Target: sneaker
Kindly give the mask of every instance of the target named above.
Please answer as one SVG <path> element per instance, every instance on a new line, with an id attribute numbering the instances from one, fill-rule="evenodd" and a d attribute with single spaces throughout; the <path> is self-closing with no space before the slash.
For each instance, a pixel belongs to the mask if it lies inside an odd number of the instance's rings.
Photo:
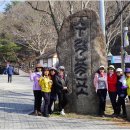
<path id="1" fill-rule="evenodd" d="M 34 112 L 29 113 L 29 115 L 33 115 L 38 116 L 38 113 L 36 109 Z"/>
<path id="2" fill-rule="evenodd" d="M 45 114 L 42 116 L 46 117 L 50 117 L 50 115 L 49 114 Z"/>
<path id="3" fill-rule="evenodd" d="M 127 114 L 122 114 L 121 118 L 122 117 L 123 118 L 127 118 Z"/>
<path id="4" fill-rule="evenodd" d="M 38 112 L 39 111 L 35 110 L 35 116 L 38 116 Z"/>
<path id="5" fill-rule="evenodd" d="M 118 114 L 114 113 L 110 116 L 114 117 L 118 117 Z"/>
<path id="6" fill-rule="evenodd" d="M 49 112 L 50 116 L 53 112 L 51 109 Z"/>
<path id="7" fill-rule="evenodd" d="M 107 115 L 103 114 L 100 114 L 97 116 L 101 117 L 105 117 Z"/>
<path id="8" fill-rule="evenodd" d="M 63 110 L 59 113 L 62 115 L 65 115 L 64 109 L 62 109 Z"/>
<path id="9" fill-rule="evenodd" d="M 42 116 L 42 114 L 39 110 L 37 113 L 38 113 L 38 116 Z"/>
<path id="10" fill-rule="evenodd" d="M 35 115 L 35 111 L 34 111 L 30 113 L 28 114 L 30 115 Z"/>

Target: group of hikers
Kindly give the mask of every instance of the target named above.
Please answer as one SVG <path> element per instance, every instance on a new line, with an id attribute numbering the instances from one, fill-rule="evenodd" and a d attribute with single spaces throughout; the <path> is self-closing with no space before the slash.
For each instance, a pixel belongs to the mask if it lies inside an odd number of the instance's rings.
<path id="1" fill-rule="evenodd" d="M 101 65 L 96 73 L 95 72 L 94 81 L 95 90 L 97 94 L 97 95 L 99 98 L 99 110 L 98 114 L 101 116 L 105 116 L 106 99 L 107 93 L 108 92 L 112 106 L 114 113 L 112 115 L 113 117 L 117 117 L 120 116 L 124 118 L 128 117 L 127 116 L 125 101 L 125 100 L 127 96 L 130 100 L 130 68 L 126 68 L 124 72 L 123 71 L 121 68 L 114 69 L 116 68 L 112 65 L 108 66 L 107 71 L 106 73 L 106 68 L 102 65 Z"/>
<path id="2" fill-rule="evenodd" d="M 47 68 L 49 67 L 44 67 L 40 64 L 36 64 L 35 72 L 30 72 L 30 78 L 33 82 L 34 103 L 34 111 L 30 114 L 32 115 L 49 117 L 49 115 L 53 113 L 52 106 L 54 104 L 58 96 L 58 110 L 61 115 L 65 115 L 64 109 L 68 102 L 68 98 L 67 97 L 68 93 L 67 80 L 67 75 L 65 74 L 65 70 L 64 66 L 60 66 L 57 70 L 55 67 Z M 99 110 L 98 112 L 99 116 L 105 116 L 106 100 L 107 92 L 108 92 L 112 106 L 114 113 L 111 115 L 114 117 L 122 116 L 123 117 L 127 117 L 125 102 L 126 97 L 128 96 L 130 100 L 130 68 L 126 68 L 124 72 L 121 68 L 117 68 L 117 69 L 112 65 L 108 66 L 107 71 L 106 73 L 106 69 L 105 66 L 101 65 L 96 73 L 95 72 L 94 79 L 94 84 L 96 93 L 99 99 Z M 41 109 L 42 101 L 42 97 L 44 100 L 44 106 L 42 111 Z"/>
<path id="3" fill-rule="evenodd" d="M 67 84 L 67 77 L 65 73 L 65 69 L 64 66 L 60 66 L 57 70 L 55 67 L 47 68 L 49 67 L 44 67 L 40 64 L 37 64 L 35 70 L 35 72 L 30 72 L 30 78 L 33 82 L 33 86 L 34 100 L 34 110 L 31 114 L 30 112 L 31 115 L 42 116 L 49 117 L 49 115 L 53 113 L 52 107 L 53 103 L 57 100 L 57 95 L 59 102 L 58 103 L 59 111 L 61 115 L 65 115 L 64 108 L 67 104 L 67 95 L 68 91 Z M 42 97 L 44 100 L 44 107 L 42 111 L 41 109 L 42 101 Z"/>

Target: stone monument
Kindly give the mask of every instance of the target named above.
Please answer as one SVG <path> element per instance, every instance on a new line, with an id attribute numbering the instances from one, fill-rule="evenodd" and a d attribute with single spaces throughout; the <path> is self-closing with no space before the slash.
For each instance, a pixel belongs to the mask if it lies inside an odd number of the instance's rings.
<path id="1" fill-rule="evenodd" d="M 93 80 L 94 74 L 100 65 L 104 65 L 107 66 L 106 54 L 105 43 L 104 37 L 100 27 L 100 23 L 99 18 L 95 11 L 89 9 L 85 9 L 81 11 L 71 15 L 64 20 L 62 27 L 60 31 L 59 36 L 57 47 L 57 52 L 60 64 L 61 65 L 65 66 L 69 81 L 68 83 L 69 87 L 69 106 L 68 104 L 69 111 L 84 114 L 96 114 L 98 110 L 98 98 L 95 92 L 95 90 L 93 84 Z"/>

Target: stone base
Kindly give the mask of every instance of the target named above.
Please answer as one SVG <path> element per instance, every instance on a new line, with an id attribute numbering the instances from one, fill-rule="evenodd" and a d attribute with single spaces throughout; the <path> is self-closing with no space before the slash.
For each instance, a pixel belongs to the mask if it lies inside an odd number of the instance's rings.
<path id="1" fill-rule="evenodd" d="M 127 117 L 127 118 L 130 122 L 130 102 L 126 104 Z"/>

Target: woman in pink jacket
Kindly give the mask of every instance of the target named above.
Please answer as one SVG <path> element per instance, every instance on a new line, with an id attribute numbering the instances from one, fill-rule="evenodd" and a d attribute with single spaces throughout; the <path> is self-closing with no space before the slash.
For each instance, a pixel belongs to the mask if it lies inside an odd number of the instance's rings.
<path id="1" fill-rule="evenodd" d="M 102 64 L 102 66 L 100 66 L 98 71 L 97 72 L 96 74 L 95 72 L 94 81 L 94 86 L 97 94 L 99 98 L 99 113 L 98 111 L 99 116 L 104 116 L 105 115 L 104 111 L 105 113 L 106 99 L 107 91 L 108 87 L 107 80 L 107 73 L 105 73 L 105 68 Z"/>

